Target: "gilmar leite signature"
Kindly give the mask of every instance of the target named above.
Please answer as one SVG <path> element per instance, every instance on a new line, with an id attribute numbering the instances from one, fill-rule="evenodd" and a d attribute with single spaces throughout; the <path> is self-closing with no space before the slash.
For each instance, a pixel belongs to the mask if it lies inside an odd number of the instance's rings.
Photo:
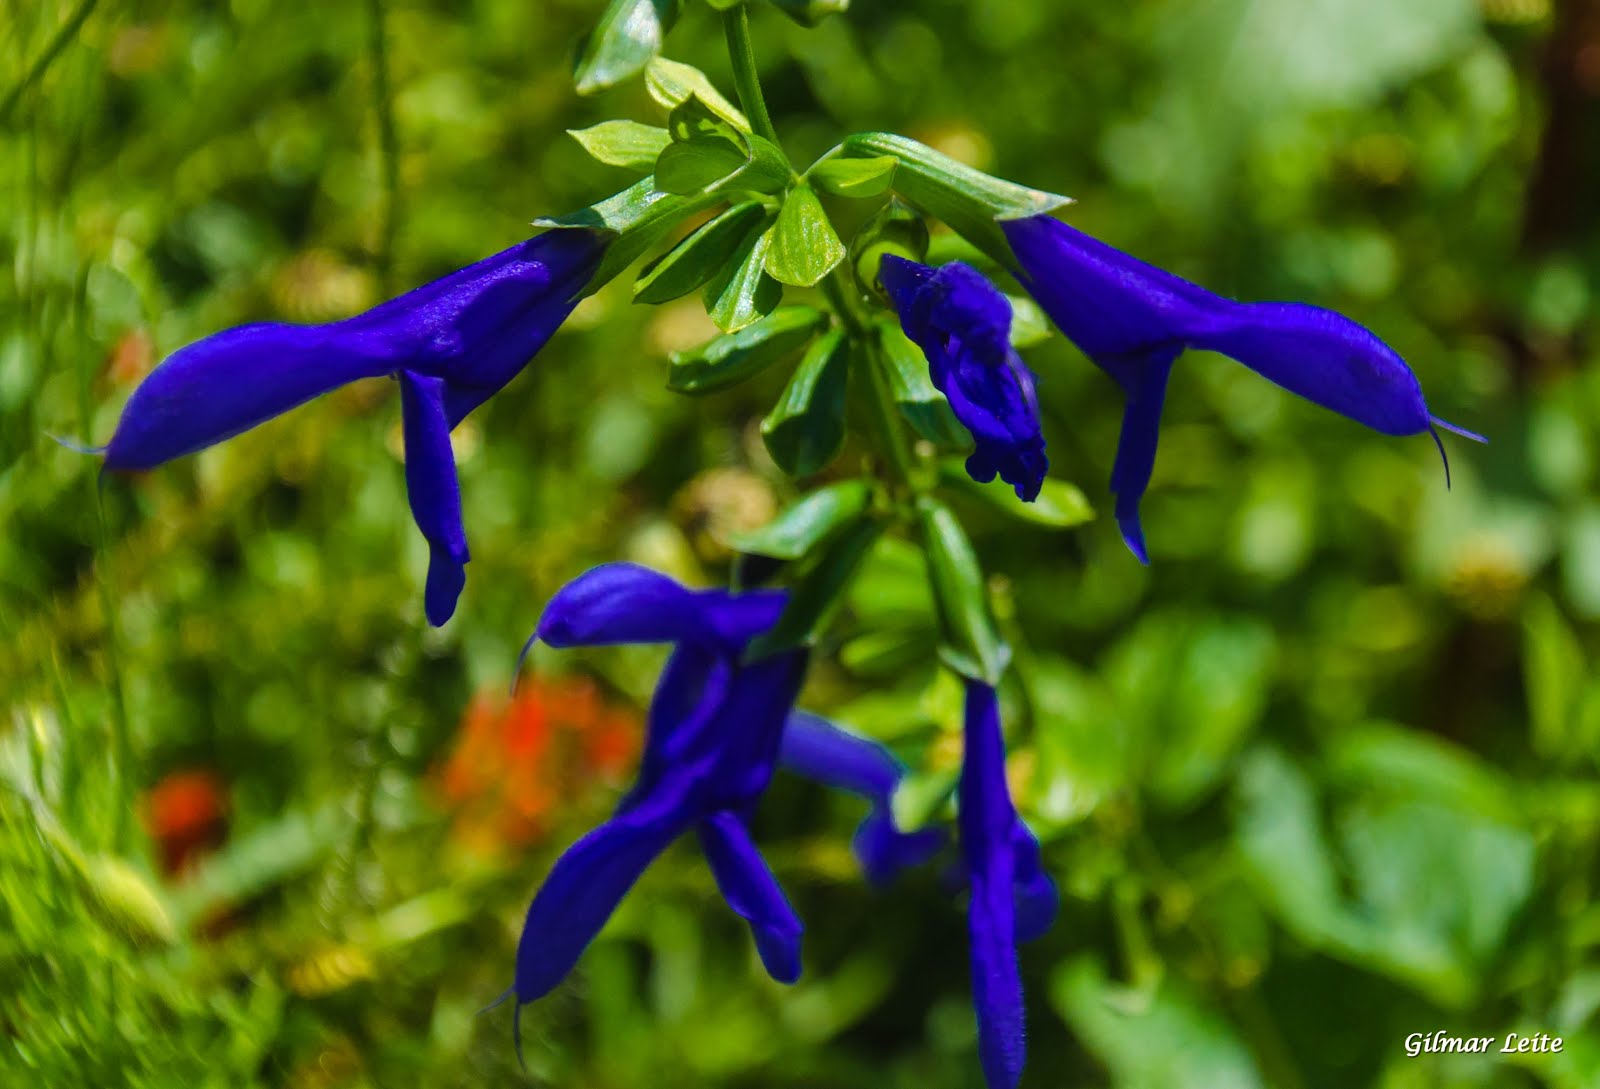
<path id="1" fill-rule="evenodd" d="M 1455 1036 L 1442 1029 L 1431 1033 L 1412 1033 L 1405 1038 L 1405 1053 L 1412 1058 L 1423 1054 L 1444 1053 L 1485 1053 L 1492 1050 L 1502 1053 L 1557 1053 L 1563 1050 L 1563 1038 L 1543 1032 L 1531 1035 L 1509 1032 L 1503 1037 Z"/>

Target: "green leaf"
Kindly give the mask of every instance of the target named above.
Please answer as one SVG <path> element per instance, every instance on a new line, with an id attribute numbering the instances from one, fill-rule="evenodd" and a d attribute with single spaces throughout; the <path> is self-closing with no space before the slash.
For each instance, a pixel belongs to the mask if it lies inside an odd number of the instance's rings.
<path id="1" fill-rule="evenodd" d="M 895 157 L 898 161 L 893 188 L 909 202 L 945 223 L 1008 269 L 1016 268 L 1015 259 L 997 221 L 1041 215 L 1070 202 L 1070 198 L 1030 188 L 990 176 L 911 139 L 890 133 L 863 133 L 850 136 L 841 144 L 842 153 L 851 158 Z"/>
<path id="2" fill-rule="evenodd" d="M 771 5 L 802 26 L 813 27 L 829 16 L 848 11 L 850 0 L 768 0 Z"/>
<path id="3" fill-rule="evenodd" d="M 867 508 L 872 493 L 864 480 L 851 480 L 833 484 L 813 492 L 793 505 L 776 519 L 760 529 L 731 535 L 730 542 L 739 551 L 785 560 L 799 559 L 858 517 Z"/>
<path id="4" fill-rule="evenodd" d="M 902 415 L 921 438 L 942 447 L 971 446 L 971 435 L 955 417 L 946 398 L 932 385 L 926 359 L 920 348 L 906 337 L 895 319 L 890 318 L 878 325 L 878 355 L 889 381 L 891 395 Z"/>
<path id="5" fill-rule="evenodd" d="M 671 142 L 671 135 L 666 129 L 626 120 L 614 120 L 600 123 L 587 129 L 566 131 L 597 161 L 610 165 L 646 172 L 651 171 L 657 158 Z"/>
<path id="6" fill-rule="evenodd" d="M 1247 871 L 1256 884 L 1263 900 L 1292 934 L 1313 946 L 1354 952 L 1366 946 L 1365 927 L 1346 912 L 1342 901 L 1335 859 L 1327 843 L 1316 790 L 1306 772 L 1275 747 L 1262 746 L 1245 755 L 1235 781 L 1235 844 Z"/>
<path id="7" fill-rule="evenodd" d="M 737 253 L 742 242 L 754 231 L 764 229 L 767 210 L 761 203 L 752 201 L 734 205 L 697 229 L 667 253 L 646 265 L 633 286 L 634 300 L 639 303 L 658 304 L 686 295 L 709 282 Z"/>
<path id="8" fill-rule="evenodd" d="M 1262 1089 L 1267 1085 L 1250 1050 L 1210 998 L 1191 994 L 1187 986 L 1169 977 L 1162 980 L 1152 994 L 1111 981 L 1094 957 L 1083 956 L 1065 964 L 1054 974 L 1048 996 L 1082 1042 L 1110 1069 L 1114 1084 L 1122 1089 Z"/>
<path id="9" fill-rule="evenodd" d="M 835 328 L 814 341 L 792 376 L 776 406 L 762 422 L 763 441 L 774 460 L 789 476 L 806 476 L 819 471 L 831 461 L 842 445 L 845 429 L 845 405 L 850 352 L 843 330 Z"/>
<path id="10" fill-rule="evenodd" d="M 593 32 L 585 39 L 575 66 L 574 75 L 578 92 L 587 95 L 606 89 L 636 75 L 660 53 L 665 35 L 676 20 L 679 8 L 678 0 L 612 0 Z"/>
<path id="11" fill-rule="evenodd" d="M 747 379 L 808 342 L 827 321 L 825 314 L 810 307 L 791 306 L 781 308 L 743 329 L 717 338 L 690 352 L 675 353 L 672 357 L 668 388 L 678 392 L 701 394 L 723 389 Z"/>
<path id="12" fill-rule="evenodd" d="M 1327 754 L 1328 781 L 1345 788 L 1402 803 L 1423 800 L 1435 802 L 1500 823 L 1515 824 L 1524 820 L 1524 812 L 1512 783 L 1499 769 L 1479 759 L 1475 754 L 1437 736 L 1379 723 L 1369 723 L 1340 730 L 1330 741 Z"/>
<path id="13" fill-rule="evenodd" d="M 1582 752 L 1582 731 L 1577 730 L 1579 699 L 1587 672 L 1582 646 L 1556 606 L 1548 597 L 1537 595 L 1530 599 L 1523 616 L 1523 667 L 1529 724 L 1533 749 L 1544 756 L 1571 757 Z"/>
<path id="14" fill-rule="evenodd" d="M 781 299 L 782 287 L 765 272 L 765 259 L 770 248 L 772 234 L 762 221 L 752 227 L 733 258 L 721 268 L 706 286 L 703 297 L 708 313 L 719 328 L 728 333 L 737 332 L 773 311 Z"/>
<path id="15" fill-rule="evenodd" d="M 657 56 L 649 62 L 646 71 L 646 84 L 648 92 L 655 101 L 670 111 L 692 97 L 696 98 L 715 114 L 742 132 L 751 132 L 750 124 L 742 112 L 718 92 L 704 73 L 692 66 Z"/>
<path id="16" fill-rule="evenodd" d="M 809 186 L 799 185 L 789 192 L 779 213 L 773 232 L 773 242 L 766 261 L 767 272 L 781 283 L 807 287 L 815 285 L 845 258 L 846 250 L 833 228 L 815 193 Z"/>
<path id="17" fill-rule="evenodd" d="M 698 192 L 730 177 L 743 169 L 749 162 L 749 155 L 735 143 L 718 137 L 706 136 L 673 143 L 662 151 L 655 165 L 659 187 L 668 192 L 682 194 Z"/>
<path id="18" fill-rule="evenodd" d="M 751 644 L 746 654 L 746 660 L 754 660 L 797 647 L 812 645 L 845 599 L 848 589 L 862 562 L 883 528 L 877 521 L 869 517 L 861 517 L 828 543 L 816 560 L 794 584 L 788 604 L 774 626 Z"/>
<path id="19" fill-rule="evenodd" d="M 849 198 L 865 198 L 879 195 L 890 187 L 898 160 L 889 155 L 865 159 L 841 158 L 823 159 L 806 172 L 806 180 L 818 189 Z"/>
<path id="20" fill-rule="evenodd" d="M 768 140 L 739 130 L 721 118 L 694 95 L 674 108 L 669 118 L 668 132 L 674 142 L 662 152 L 655 167 L 660 187 L 670 192 L 689 193 L 705 189 L 724 191 L 738 189 L 777 194 L 787 188 L 793 176 L 784 153 Z"/>
<path id="21" fill-rule="evenodd" d="M 1181 809 L 1199 803 L 1228 771 L 1249 734 L 1259 724 L 1269 697 L 1276 643 L 1270 626 L 1259 620 L 1222 614 L 1191 615 L 1172 610 L 1147 614 L 1119 640 L 1101 664 L 1100 673 L 1110 692 L 1136 780 L 1164 808 Z"/>
<path id="22" fill-rule="evenodd" d="M 665 193 L 657 188 L 653 176 L 648 176 L 623 191 L 579 211 L 555 217 L 544 217 L 534 221 L 534 225 L 554 228 L 599 230 L 616 236 L 607 247 L 599 266 L 582 293 L 591 294 L 642 254 L 679 221 L 719 200 L 715 194 L 699 194 L 689 197 Z"/>
<path id="23" fill-rule="evenodd" d="M 989 609 L 983 577 L 975 551 L 956 518 L 945 505 L 926 495 L 916 501 L 928 563 L 928 572 L 942 630 L 941 659 L 960 674 L 992 686 L 997 685 L 1010 657 L 1010 650 L 997 632 Z"/>
<path id="24" fill-rule="evenodd" d="M 663 188 L 685 193 L 703 189 L 722 191 L 741 189 L 777 195 L 785 191 L 792 179 L 792 171 L 782 150 L 768 140 L 736 128 L 697 95 L 692 94 L 671 109 L 667 129 L 674 143 L 663 152 L 655 167 Z"/>
<path id="25" fill-rule="evenodd" d="M 1018 499 L 1013 488 L 997 478 L 985 484 L 974 481 L 966 472 L 962 459 L 945 459 L 939 463 L 939 482 L 962 494 L 976 498 L 997 512 L 1037 525 L 1055 528 L 1068 528 L 1086 523 L 1094 518 L 1094 511 L 1079 488 L 1065 481 L 1046 479 L 1037 498 L 1030 503 Z"/>

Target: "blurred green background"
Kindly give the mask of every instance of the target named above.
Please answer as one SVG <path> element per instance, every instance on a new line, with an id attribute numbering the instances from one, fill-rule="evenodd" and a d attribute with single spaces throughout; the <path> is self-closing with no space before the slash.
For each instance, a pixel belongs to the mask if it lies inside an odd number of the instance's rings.
<path id="1" fill-rule="evenodd" d="M 570 59 L 599 2 L 11 2 L 0 21 L 0 94 L 8 93 L 76 10 L 93 10 L 0 124 L 0 641 L 0 1080 L 8 1085 L 363 1086 L 520 1084 L 507 1008 L 477 1015 L 508 984 L 521 912 L 557 853 L 607 811 L 624 785 L 659 654 L 634 650 L 539 655 L 514 705 L 505 696 L 516 652 L 553 588 L 595 562 L 630 557 L 705 583 L 727 578 L 729 529 L 759 525 L 794 494 L 764 454 L 757 429 L 781 377 L 696 402 L 666 393 L 664 355 L 712 332 L 697 303 L 634 308 L 621 281 L 585 304 L 530 369 L 456 434 L 474 562 L 457 618 L 440 632 L 422 626 L 423 543 L 406 510 L 392 385 L 354 386 L 160 472 L 98 482 L 97 463 L 48 437 L 104 441 L 137 379 L 176 346 L 247 319 L 334 319 L 525 237 L 531 218 L 588 204 L 632 179 L 590 162 L 562 130 L 653 111 L 637 83 L 585 100 L 571 92 Z M 1023 954 L 1031 1024 L 1027 1085 L 1150 1088 L 1599 1086 L 1600 592 L 1600 338 L 1600 8 L 1587 0 L 922 0 L 858 3 L 811 32 L 757 7 L 754 30 L 776 122 L 799 162 L 855 129 L 897 129 L 1001 175 L 1078 197 L 1066 218 L 1113 243 L 1235 297 L 1301 299 L 1346 310 L 1408 357 L 1440 415 L 1491 436 L 1487 448 L 1452 440 L 1453 491 L 1427 439 L 1387 440 L 1284 394 L 1228 360 L 1194 353 L 1177 368 L 1145 520 L 1155 564 L 1140 569 L 1105 518 L 1068 533 L 1021 529 L 965 510 L 1021 655 L 1009 701 L 1015 791 L 1066 894 L 1058 925 Z M 528 1081 L 558 1086 L 978 1086 L 962 904 L 930 871 L 879 892 L 862 886 L 846 849 L 859 806 L 781 776 L 759 813 L 758 834 L 808 926 L 804 981 L 771 984 L 692 848 L 674 850 L 646 876 L 567 986 L 523 1012 Z M 890 540 L 878 552 L 814 671 L 806 703 L 889 741 L 913 767 L 907 814 L 949 782 L 959 755 L 959 686 L 931 664 L 914 555 Z M 1054 469 L 1102 507 L 1121 408 L 1114 386 L 1059 338 L 1033 350 Z M 1443 1028 L 1457 1034 L 1560 1033 L 1558 1055 L 1404 1056 L 1405 1035 Z M 718 23 L 691 2 L 667 49 L 729 86 Z M 382 149 L 386 108 L 398 148 L 391 176 Z"/>

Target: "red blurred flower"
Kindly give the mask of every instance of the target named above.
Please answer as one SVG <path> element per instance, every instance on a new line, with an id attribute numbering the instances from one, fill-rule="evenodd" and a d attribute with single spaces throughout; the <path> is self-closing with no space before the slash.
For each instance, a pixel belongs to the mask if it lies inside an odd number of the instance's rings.
<path id="1" fill-rule="evenodd" d="M 444 804 L 455 812 L 453 835 L 470 846 L 488 851 L 525 846 L 545 833 L 558 809 L 580 801 L 596 781 L 617 787 L 633 764 L 639 745 L 640 725 L 637 713 L 606 702 L 593 682 L 579 677 L 550 680 L 532 679 L 521 684 L 513 699 L 483 693 L 472 702 L 462 720 L 454 748 L 438 772 L 437 785 Z"/>
<path id="2" fill-rule="evenodd" d="M 144 796 L 140 815 L 147 832 L 156 843 L 162 872 L 169 877 L 186 872 L 200 859 L 220 847 L 226 837 L 228 828 L 228 788 L 215 773 L 204 769 L 188 769 L 169 773 Z"/>

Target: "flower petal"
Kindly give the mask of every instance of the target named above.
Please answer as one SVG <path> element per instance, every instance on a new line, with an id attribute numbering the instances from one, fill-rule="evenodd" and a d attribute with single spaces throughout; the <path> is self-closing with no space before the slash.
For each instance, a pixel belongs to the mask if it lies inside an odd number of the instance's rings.
<path id="1" fill-rule="evenodd" d="M 1010 345 L 1011 307 L 1004 294 L 973 268 L 957 261 L 934 269 L 891 255 L 882 258 L 879 274 L 908 338 L 919 345 L 929 363 L 930 380 L 947 397 L 953 413 L 973 437 L 977 449 L 967 462 L 968 473 L 982 483 L 993 479 L 996 473 L 1013 486 L 1019 498 L 1029 502 L 1038 496 L 1048 466 L 1035 389 L 1035 377 Z"/>
<path id="2" fill-rule="evenodd" d="M 447 414 L 451 427 L 520 371 L 567 316 L 607 245 L 607 236 L 599 231 L 559 230 L 530 239 L 341 322 L 309 327 L 266 322 L 225 330 L 181 349 L 156 368 L 132 394 L 106 451 L 106 466 L 113 470 L 146 469 L 227 439 L 332 389 L 359 378 L 380 376 L 405 369 L 448 381 Z"/>
<path id="3" fill-rule="evenodd" d="M 388 375 L 401 361 L 387 345 L 352 335 L 338 326 L 299 326 L 269 323 L 248 325 L 219 332 L 177 351 L 152 371 L 130 396 L 106 451 L 105 467 L 111 470 L 146 470 L 236 435 L 352 380 Z"/>
<path id="4" fill-rule="evenodd" d="M 685 808 L 682 794 L 664 790 L 609 820 L 580 839 L 560 857 L 530 905 L 518 947 L 515 986 L 518 1004 L 530 1002 L 550 992 L 568 973 L 649 863 L 694 821 L 694 815 Z"/>
<path id="5" fill-rule="evenodd" d="M 1027 942 L 1041 936 L 1052 927 L 1059 908 L 1059 893 L 1054 881 L 1042 868 L 1038 841 L 1019 818 L 1013 826 L 1012 843 L 1014 866 L 1013 898 L 1015 911 L 1017 940 Z"/>
<path id="6" fill-rule="evenodd" d="M 869 881 L 880 885 L 892 879 L 899 871 L 919 864 L 938 852 L 947 841 L 941 829 L 928 828 L 906 833 L 897 829 L 892 812 L 892 795 L 904 773 L 904 767 L 882 744 L 847 732 L 824 718 L 804 712 L 791 713 L 784 730 L 779 762 L 784 768 L 824 785 L 859 795 L 871 801 L 873 807 L 854 834 L 853 849 Z"/>
<path id="7" fill-rule="evenodd" d="M 1005 752 L 995 690 L 986 685 L 967 680 L 964 735 L 965 747 L 960 781 L 958 818 L 963 856 L 971 889 L 969 920 L 974 1002 L 978 1020 L 980 1058 L 991 1089 L 1011 1089 L 1019 1080 L 1025 1057 L 1025 1016 L 1019 967 L 1016 953 L 1015 864 L 1012 837 L 1017 818 L 1005 779 Z"/>
<path id="8" fill-rule="evenodd" d="M 1139 515 L 1139 505 L 1153 471 L 1159 437 L 1159 427 L 1170 371 L 1179 349 L 1157 349 L 1145 356 L 1107 361 L 1101 365 L 1123 385 L 1126 396 L 1124 416 L 1110 483 L 1111 490 L 1116 497 L 1115 515 L 1125 543 L 1141 563 L 1149 562 Z"/>
<path id="9" fill-rule="evenodd" d="M 1105 366 L 1105 360 L 1141 356 L 1162 348 L 1177 348 L 1228 301 L 1190 282 L 1137 259 L 1048 215 L 1007 221 L 1001 225 L 1024 271 L 1021 282 L 1063 334 L 1099 365 Z"/>
<path id="10" fill-rule="evenodd" d="M 1431 419 L 1417 378 L 1401 357 L 1370 330 L 1334 311 L 1298 303 L 1237 303 L 1139 260 L 1050 217 L 1036 216 L 1001 224 L 1023 270 L 1020 280 L 1062 332 L 1098 365 L 1119 379 L 1130 399 L 1113 483 L 1119 523 L 1130 548 L 1147 563 L 1137 508 L 1153 461 L 1155 426 L 1168 367 L 1187 346 L 1226 354 L 1283 388 L 1387 435 L 1411 435 L 1431 430 Z"/>
<path id="11" fill-rule="evenodd" d="M 896 826 L 890 806 L 886 802 L 875 806 L 858 826 L 852 840 L 852 849 L 869 883 L 881 886 L 889 883 L 902 871 L 922 864 L 943 850 L 948 841 L 943 829 L 930 826 L 905 833 Z"/>
<path id="12" fill-rule="evenodd" d="M 741 651 L 745 643 L 775 622 L 788 595 L 781 591 L 757 591 L 737 596 L 720 591 L 691 591 L 661 573 L 631 563 L 614 563 L 597 566 L 568 583 L 549 601 L 534 636 L 555 647 L 693 641 Z"/>
<path id="13" fill-rule="evenodd" d="M 786 721 L 779 759 L 785 768 L 829 787 L 847 791 L 869 799 L 887 798 L 894 790 L 904 773 L 904 767 L 882 744 L 846 731 L 823 717 L 803 711 L 794 711 Z"/>
<path id="14" fill-rule="evenodd" d="M 713 726 L 727 699 L 736 667 L 727 656 L 695 644 L 684 644 L 674 649 L 660 675 L 649 709 L 646 739 L 636 786 L 623 803 L 623 808 L 629 807 L 637 794 L 646 793 L 672 769 L 683 767 L 686 756 Z"/>
<path id="15" fill-rule="evenodd" d="M 1192 336 L 1192 345 L 1230 356 L 1276 384 L 1304 398 L 1383 433 L 1398 436 L 1417 434 L 1429 429 L 1429 415 L 1418 379 L 1398 354 L 1371 331 L 1335 311 L 1298 303 L 1231 304 Z"/>
<path id="16" fill-rule="evenodd" d="M 702 846 L 722 894 L 732 909 L 748 920 L 763 963 L 772 979 L 785 983 L 794 983 L 801 973 L 800 946 L 803 927 L 753 841 L 743 820 L 733 812 L 721 811 L 701 821 L 698 828 Z"/>
<path id="17" fill-rule="evenodd" d="M 969 912 L 969 926 L 974 1004 L 978 1022 L 980 1061 L 991 1089 L 1012 1089 L 1020 1079 L 1026 1056 L 1026 1019 L 1017 953 L 1011 889 L 1008 884 L 995 884 L 1005 876 L 998 874 L 973 881 Z"/>
<path id="18" fill-rule="evenodd" d="M 465 581 L 464 565 L 470 558 L 462 519 L 461 500 L 444 401 L 445 381 L 402 370 L 400 377 L 406 461 L 405 470 L 410 504 L 416 523 L 431 547 L 424 609 L 430 624 L 441 627 L 451 616 Z"/>
<path id="19" fill-rule="evenodd" d="M 739 809 L 753 802 L 768 786 L 778 760 L 784 726 L 804 680 L 808 659 L 806 650 L 779 653 L 737 667 L 715 721 L 708 724 L 698 737 L 684 737 L 680 747 L 667 755 L 672 763 L 696 761 L 706 756 L 700 796 L 708 809 Z"/>
<path id="20" fill-rule="evenodd" d="M 452 428 L 474 406 L 505 385 L 520 371 L 570 313 L 607 244 L 607 235 L 597 231 L 558 229 L 524 241 L 340 323 L 346 334 L 391 345 L 402 354 L 404 367 L 450 381 L 449 402 Z"/>

